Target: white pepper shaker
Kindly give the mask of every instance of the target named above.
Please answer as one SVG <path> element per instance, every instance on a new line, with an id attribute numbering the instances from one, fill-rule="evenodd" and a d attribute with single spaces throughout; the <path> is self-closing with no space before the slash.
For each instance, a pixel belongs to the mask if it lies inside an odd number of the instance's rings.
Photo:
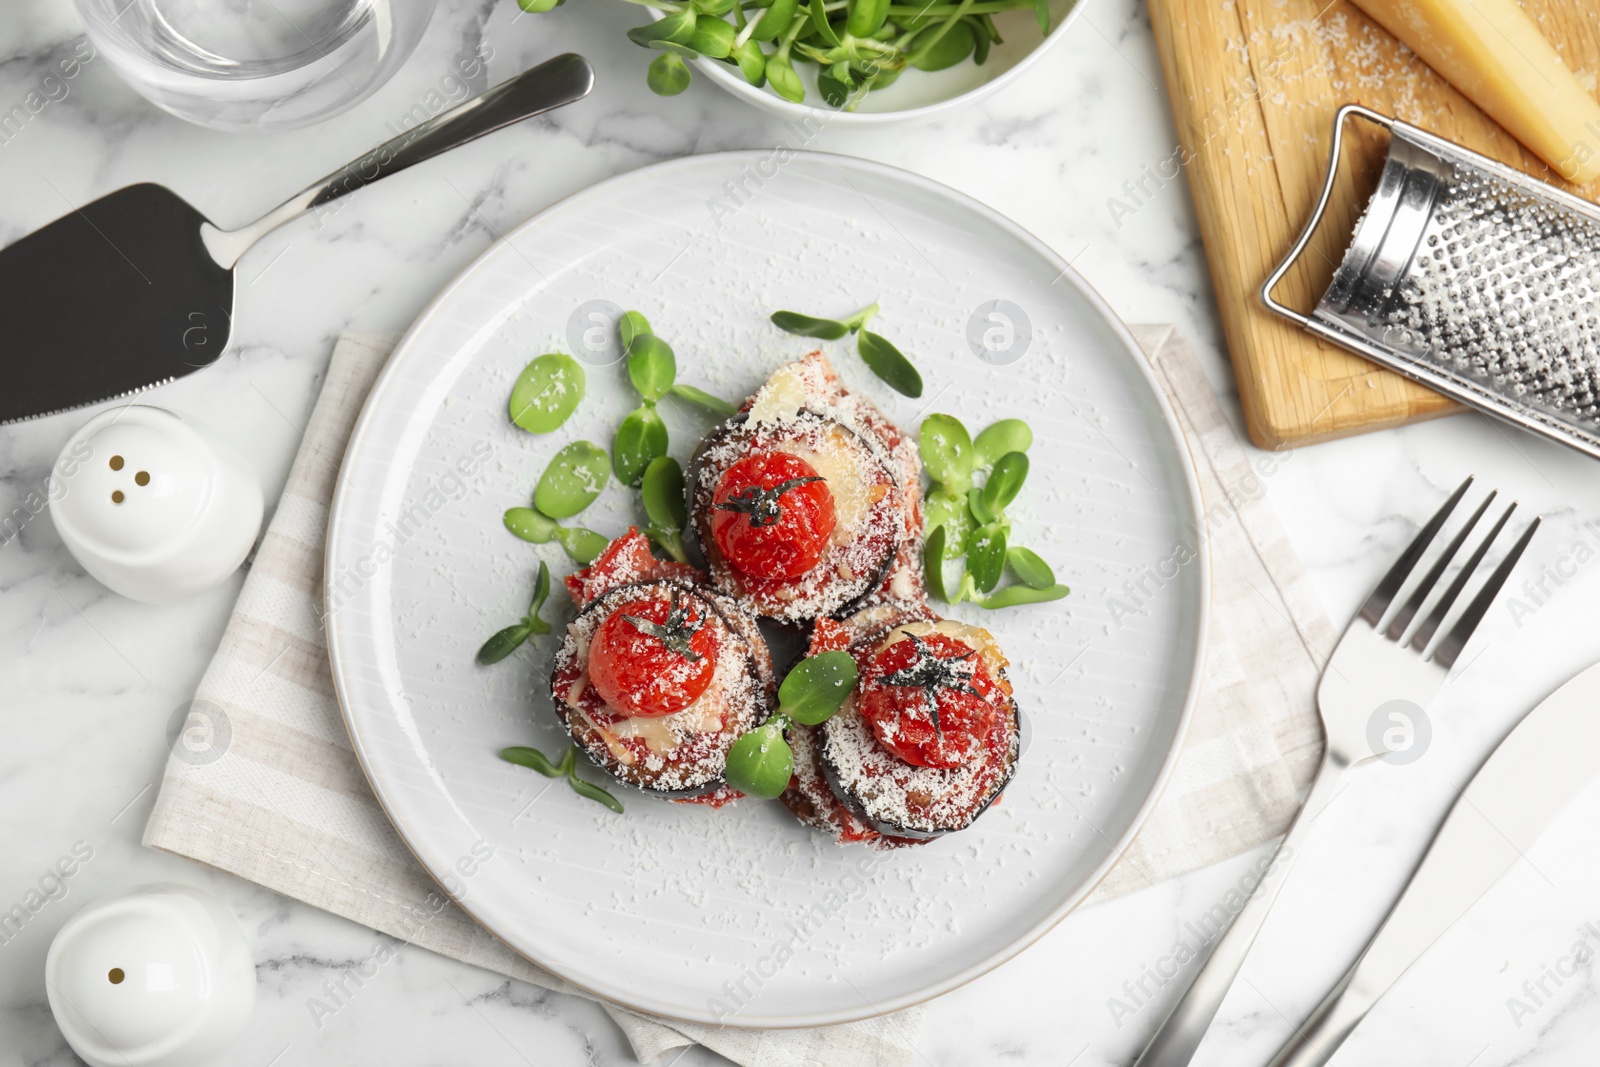
<path id="1" fill-rule="evenodd" d="M 68 440 L 55 471 L 64 484 L 52 496 L 52 519 L 66 547 L 90 575 L 125 597 L 151 603 L 172 603 L 221 583 L 240 566 L 256 539 L 264 512 L 261 486 L 242 457 L 212 432 L 172 412 L 147 405 L 130 405 L 105 411 L 92 418 Z"/>
<path id="2" fill-rule="evenodd" d="M 208 893 L 181 884 L 156 884 L 92 904 L 68 920 L 52 942 L 44 965 L 49 1006 L 69 1046 L 91 1067 L 197 1067 L 215 1058 L 238 1036 L 253 1011 L 256 985 L 254 965 L 245 937 L 232 913 Z"/>

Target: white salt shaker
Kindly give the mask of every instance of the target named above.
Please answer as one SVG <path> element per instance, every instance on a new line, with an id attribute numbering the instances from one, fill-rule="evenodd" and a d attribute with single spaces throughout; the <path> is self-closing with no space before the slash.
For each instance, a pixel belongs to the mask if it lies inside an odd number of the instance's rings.
<path id="1" fill-rule="evenodd" d="M 264 513 L 261 487 L 243 458 L 212 432 L 169 411 L 147 405 L 129 405 L 96 414 L 69 439 L 54 471 L 63 484 L 51 492 L 53 521 L 66 547 L 90 575 L 124 597 L 152 603 L 172 603 L 221 583 L 240 566 L 254 542 Z"/>
<path id="2" fill-rule="evenodd" d="M 209 894 L 181 884 L 156 884 L 88 906 L 70 919 L 53 939 L 45 963 L 48 1004 L 70 1047 L 91 1067 L 196 1067 L 216 1057 L 238 1036 L 253 1011 L 256 986 L 254 964 L 243 933 L 234 915 Z"/>

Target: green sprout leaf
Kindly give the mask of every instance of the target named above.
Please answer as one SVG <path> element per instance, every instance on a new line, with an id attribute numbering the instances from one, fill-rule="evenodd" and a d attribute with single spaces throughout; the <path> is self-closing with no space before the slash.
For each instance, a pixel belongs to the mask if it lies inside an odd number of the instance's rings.
<path id="1" fill-rule="evenodd" d="M 548 633 L 552 630 L 550 624 L 540 616 L 540 612 L 550 593 L 551 581 L 548 565 L 541 560 L 528 610 L 523 622 L 535 633 Z"/>
<path id="2" fill-rule="evenodd" d="M 530 768 L 547 777 L 555 778 L 564 776 L 564 772 L 549 760 L 540 750 L 525 746 L 515 746 L 502 749 L 499 753 L 501 759 L 514 764 Z"/>
<path id="3" fill-rule="evenodd" d="M 627 33 L 629 39 L 642 46 L 649 47 L 658 42 L 664 41 L 686 46 L 694 33 L 697 20 L 696 12 L 691 6 L 685 7 L 657 21 L 630 29 Z"/>
<path id="4" fill-rule="evenodd" d="M 649 323 L 643 314 L 637 311 L 631 310 L 625 312 L 619 320 L 618 327 L 623 350 L 626 353 L 630 351 L 636 337 L 653 333 Z"/>
<path id="5" fill-rule="evenodd" d="M 577 744 L 571 744 L 566 750 L 560 763 L 554 765 L 540 750 L 525 746 L 516 746 L 502 749 L 499 754 L 500 758 L 517 765 L 528 767 L 547 777 L 554 778 L 565 778 L 574 792 L 583 797 L 600 803 L 618 814 L 624 813 L 624 806 L 604 788 L 585 781 L 577 776 Z"/>
<path id="6" fill-rule="evenodd" d="M 678 562 L 687 562 L 687 556 L 681 535 L 688 521 L 684 476 L 679 462 L 668 456 L 662 456 L 653 460 L 646 469 L 641 480 L 641 496 L 650 524 L 644 533 Z"/>
<path id="7" fill-rule="evenodd" d="M 540 356 L 528 364 L 519 375 L 513 387 L 508 404 L 509 416 L 514 424 L 529 433 L 548 433 L 558 428 L 570 417 L 584 396 L 586 381 L 582 366 L 570 356 L 562 353 L 551 353 Z"/>
<path id="8" fill-rule="evenodd" d="M 1035 0 L 1034 5 L 1036 20 L 1042 35 L 1049 35 L 1051 22 L 1051 15 L 1049 5 L 1049 0 Z"/>
<path id="9" fill-rule="evenodd" d="M 819 74 L 817 81 L 818 89 L 825 103 L 834 108 L 845 108 L 851 97 L 851 86 L 847 83 L 838 80 L 827 73 Z"/>
<path id="10" fill-rule="evenodd" d="M 985 511 L 996 518 L 1003 515 L 1005 509 L 1016 497 L 1020 491 L 1029 471 L 1029 461 L 1025 453 L 1010 452 L 995 462 L 982 493 L 982 504 Z"/>
<path id="11" fill-rule="evenodd" d="M 870 37 L 879 30 L 887 19 L 888 11 L 890 5 L 889 0 L 850 0 L 846 25 L 847 33 L 858 38 Z"/>
<path id="12" fill-rule="evenodd" d="M 840 39 L 829 20 L 824 0 L 811 0 L 808 6 L 811 17 L 811 22 L 817 33 L 827 44 L 836 46 L 840 44 Z"/>
<path id="13" fill-rule="evenodd" d="M 669 444 L 667 427 L 653 407 L 647 403 L 629 413 L 618 427 L 613 445 L 612 468 L 619 481 L 628 486 L 638 486 L 646 469 L 655 458 L 665 455 Z"/>
<path id="14" fill-rule="evenodd" d="M 730 23 L 720 18 L 706 18 L 697 20 L 694 32 L 686 45 L 703 56 L 716 59 L 724 59 L 732 54 L 737 34 L 735 27 Z"/>
<path id="15" fill-rule="evenodd" d="M 547 564 L 541 561 L 528 611 L 520 621 L 495 633 L 478 651 L 475 661 L 486 666 L 501 661 L 514 652 L 533 634 L 550 633 L 551 626 L 539 613 L 550 592 L 550 577 Z"/>
<path id="16" fill-rule="evenodd" d="M 684 474 L 678 461 L 668 456 L 655 458 L 647 467 L 641 482 L 641 490 L 644 507 L 651 523 L 663 529 L 682 530 L 688 522 Z"/>
<path id="17" fill-rule="evenodd" d="M 938 600 L 950 602 L 944 577 L 946 532 L 944 525 L 937 525 L 927 536 L 924 547 L 924 580 L 929 593 Z"/>
<path id="18" fill-rule="evenodd" d="M 651 61 L 647 68 L 646 81 L 648 88 L 657 95 L 666 97 L 678 95 L 687 89 L 692 80 L 692 74 L 683 57 L 668 49 Z"/>
<path id="19" fill-rule="evenodd" d="M 1012 546 L 1007 549 L 1007 563 L 1012 571 L 1025 585 L 1036 590 L 1048 589 L 1055 584 L 1054 572 L 1043 559 L 1031 550 L 1021 546 Z"/>
<path id="20" fill-rule="evenodd" d="M 891 342 L 879 335 L 862 328 L 858 335 L 858 351 L 872 372 L 902 395 L 913 398 L 921 397 L 923 390 L 923 383 L 920 375 L 912 364 Z"/>
<path id="21" fill-rule="evenodd" d="M 763 42 L 773 41 L 788 29 L 798 8 L 798 0 L 775 0 L 772 4 L 761 13 L 751 34 L 751 39 Z"/>
<path id="22" fill-rule="evenodd" d="M 971 515 L 965 496 L 958 495 L 941 486 L 935 486 L 928 495 L 924 506 L 925 526 L 930 529 L 937 527 L 944 529 L 944 556 L 948 559 L 956 558 L 964 554 L 969 536 L 976 525 Z"/>
<path id="23" fill-rule="evenodd" d="M 973 442 L 978 466 L 987 468 L 992 466 L 999 458 L 1010 452 L 1026 453 L 1033 442 L 1033 432 L 1023 420 L 1011 418 L 997 421 L 979 433 Z"/>
<path id="24" fill-rule="evenodd" d="M 681 383 L 674 383 L 668 391 L 673 395 L 689 402 L 727 416 L 735 415 L 739 410 L 736 405 L 695 387 Z"/>
<path id="25" fill-rule="evenodd" d="M 556 522 L 532 509 L 523 507 L 514 507 L 506 511 L 503 518 L 504 524 L 508 530 L 523 540 L 535 543 L 546 543 L 556 538 L 559 527 Z"/>
<path id="26" fill-rule="evenodd" d="M 1071 592 L 1066 585 L 1054 585 L 1042 590 L 1023 585 L 1009 585 L 985 598 L 974 598 L 973 602 L 979 607 L 994 610 L 1010 607 L 1050 602 L 1064 598 Z"/>
<path id="27" fill-rule="evenodd" d="M 568 778 L 569 783 L 574 792 L 580 796 L 596 801 L 618 814 L 623 814 L 625 810 L 621 802 L 605 789 L 601 787 L 578 778 L 575 774 L 570 774 Z"/>
<path id="28" fill-rule="evenodd" d="M 561 546 L 569 558 L 581 565 L 587 565 L 594 562 L 604 551 L 611 540 L 604 535 L 581 527 L 559 527 L 554 538 Z"/>
<path id="29" fill-rule="evenodd" d="M 950 25 L 946 32 L 925 49 L 919 42 L 918 49 L 919 55 L 911 59 L 911 65 L 920 71 L 931 72 L 947 69 L 961 62 L 974 52 L 976 41 L 971 25 L 963 19 Z"/>
<path id="30" fill-rule="evenodd" d="M 602 492 L 608 480 L 611 466 L 609 457 L 604 449 L 588 441 L 579 440 L 564 446 L 553 458 L 541 476 L 535 490 L 533 504 L 539 512 L 552 519 L 571 518 L 587 508 Z"/>
<path id="31" fill-rule="evenodd" d="M 831 651 L 803 659 L 785 678 L 779 689 L 780 713 L 792 720 L 807 725 L 818 725 L 834 715 L 854 688 L 857 678 L 857 668 L 853 657 L 846 651 Z"/>
<path id="32" fill-rule="evenodd" d="M 731 746 L 726 760 L 725 778 L 729 785 L 743 793 L 766 799 L 777 798 L 787 787 L 793 772 L 793 752 L 783 735 L 781 724 L 769 722 L 740 736 Z"/>
<path id="33" fill-rule="evenodd" d="M 975 587 L 980 592 L 988 593 L 996 588 L 1004 572 L 1007 560 L 1007 532 L 1004 526 L 991 522 L 979 528 L 971 537 L 967 551 L 967 566 Z"/>
<path id="34" fill-rule="evenodd" d="M 523 11 L 536 14 L 548 12 L 565 1 L 563 0 L 517 0 L 519 6 Z"/>
<path id="35" fill-rule="evenodd" d="M 770 321 L 784 331 L 793 334 L 827 340 L 835 340 L 845 337 L 850 331 L 846 324 L 838 321 L 813 317 L 790 311 L 779 310 L 771 314 Z"/>
<path id="36" fill-rule="evenodd" d="M 658 401 L 672 387 L 676 373 L 676 362 L 672 348 L 664 341 L 650 333 L 637 333 L 627 347 L 627 371 L 633 386 L 644 400 L 651 403 Z"/>
<path id="37" fill-rule="evenodd" d="M 967 507 L 973 519 L 980 524 L 994 523 L 998 517 L 988 510 L 983 499 L 983 489 L 979 487 L 973 487 L 966 492 Z"/>
<path id="38" fill-rule="evenodd" d="M 521 646 L 534 631 L 524 623 L 518 623 L 500 630 L 488 639 L 476 654 L 476 662 L 480 665 L 487 666 L 503 660 Z"/>
<path id="39" fill-rule="evenodd" d="M 791 102 L 798 103 L 803 101 L 805 94 L 804 86 L 787 55 L 780 52 L 768 57 L 765 70 L 767 80 L 775 92 L 781 97 Z"/>
<path id="40" fill-rule="evenodd" d="M 741 72 L 749 84 L 759 87 L 764 83 L 767 57 L 759 42 L 753 39 L 749 39 L 735 46 L 733 56 Z"/>
<path id="41" fill-rule="evenodd" d="M 974 465 L 974 446 L 967 430 L 957 417 L 936 412 L 924 419 L 919 434 L 919 449 L 925 468 L 932 479 L 953 494 L 964 494 L 971 485 L 971 477 Z"/>

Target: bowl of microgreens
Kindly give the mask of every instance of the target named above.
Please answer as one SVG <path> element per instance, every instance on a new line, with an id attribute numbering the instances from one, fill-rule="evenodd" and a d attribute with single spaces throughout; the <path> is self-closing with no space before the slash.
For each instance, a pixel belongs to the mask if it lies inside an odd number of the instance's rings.
<path id="1" fill-rule="evenodd" d="M 1078 0 L 642 0 L 624 0 L 645 8 L 650 20 L 628 31 L 631 41 L 654 54 L 644 66 L 645 82 L 660 96 L 681 94 L 692 81 L 691 65 L 728 91 L 771 112 L 818 121 L 863 125 L 927 118 L 981 98 L 1021 75 L 1062 33 L 1080 5 Z M 517 0 L 526 12 L 548 11 L 566 0 Z"/>

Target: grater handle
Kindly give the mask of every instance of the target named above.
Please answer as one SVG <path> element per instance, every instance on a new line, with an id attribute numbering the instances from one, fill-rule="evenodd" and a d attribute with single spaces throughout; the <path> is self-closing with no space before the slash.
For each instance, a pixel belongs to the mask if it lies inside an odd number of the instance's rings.
<path id="1" fill-rule="evenodd" d="M 1260 291 L 1260 297 L 1266 308 L 1306 329 L 1313 328 L 1312 320 L 1306 315 L 1276 301 L 1271 292 L 1297 261 L 1306 248 L 1319 225 L 1330 201 L 1338 171 L 1345 120 L 1350 117 L 1359 117 L 1391 130 L 1395 122 L 1386 116 L 1359 105 L 1349 104 L 1340 108 L 1334 119 L 1328 166 L 1324 184 L 1318 201 L 1300 236 L 1287 256 L 1264 282 Z"/>

